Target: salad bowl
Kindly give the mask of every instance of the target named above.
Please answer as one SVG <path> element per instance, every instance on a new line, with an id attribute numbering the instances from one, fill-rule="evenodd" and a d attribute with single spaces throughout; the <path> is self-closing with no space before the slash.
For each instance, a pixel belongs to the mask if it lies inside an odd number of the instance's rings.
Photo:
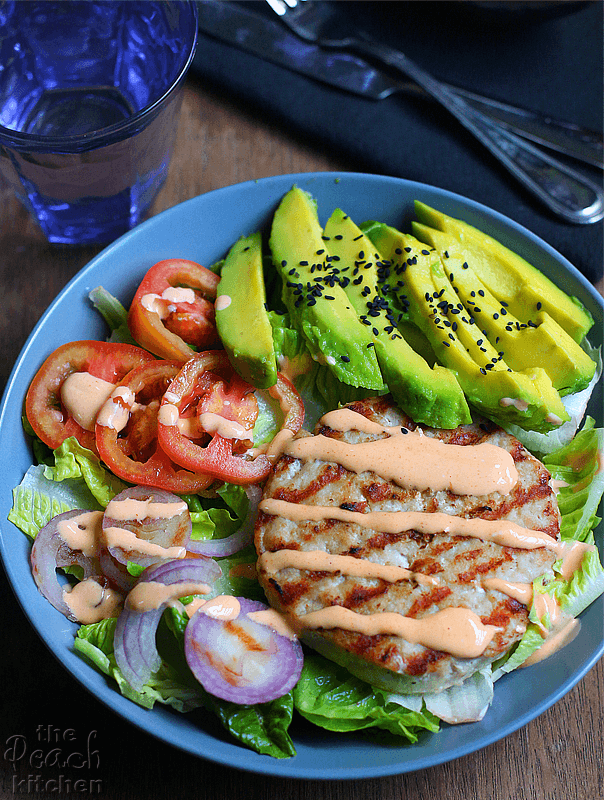
<path id="1" fill-rule="evenodd" d="M 143 223 L 102 251 L 59 294 L 35 327 L 15 365 L 5 391 L 0 412 L 0 449 L 10 455 L 3 468 L 0 519 L 0 552 L 7 576 L 26 617 L 49 649 L 71 675 L 103 703 L 138 728 L 170 746 L 223 765 L 260 774 L 307 779 L 358 779 L 400 774 L 434 766 L 470 754 L 514 732 L 545 711 L 575 686 L 604 653 L 602 622 L 604 598 L 600 597 L 581 615 L 581 629 L 573 644 L 528 669 L 519 669 L 497 681 L 493 704 L 481 722 L 455 726 L 444 725 L 440 733 L 425 735 L 414 745 L 386 746 L 366 735 L 330 733 L 295 719 L 291 729 L 297 754 L 294 758 L 278 760 L 247 750 L 216 732 L 215 722 L 200 711 L 182 715 L 160 706 L 147 711 L 125 698 L 73 650 L 76 625 L 68 622 L 39 593 L 30 572 L 28 538 L 8 521 L 13 487 L 17 486 L 34 459 L 22 425 L 23 401 L 30 382 L 45 357 L 62 343 L 83 339 L 104 339 L 108 333 L 105 323 L 87 298 L 90 291 L 100 285 L 128 306 L 145 272 L 156 262 L 169 258 L 189 259 L 208 266 L 221 259 L 239 237 L 260 230 L 266 232 L 280 199 L 295 184 L 317 198 L 321 223 L 338 206 L 358 222 L 374 218 L 408 231 L 413 215 L 413 203 L 416 199 L 480 228 L 529 261 L 570 294 L 576 296 L 594 316 L 595 324 L 589 337 L 593 346 L 602 346 L 603 300 L 586 279 L 561 255 L 523 227 L 484 206 L 441 189 L 396 178 L 353 173 L 306 173 L 269 178 L 226 187 L 184 202 Z M 591 398 L 588 413 L 602 426 L 602 384 Z M 596 531 L 596 542 L 602 548 L 602 525 Z"/>

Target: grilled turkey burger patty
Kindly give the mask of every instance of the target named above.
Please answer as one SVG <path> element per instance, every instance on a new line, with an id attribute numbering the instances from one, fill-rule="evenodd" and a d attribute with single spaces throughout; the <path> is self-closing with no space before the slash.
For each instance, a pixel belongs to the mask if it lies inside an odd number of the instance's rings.
<path id="1" fill-rule="evenodd" d="M 460 657 L 388 634 L 367 635 L 342 628 L 306 630 L 302 638 L 315 649 L 376 686 L 399 692 L 436 692 L 458 683 L 505 653 L 522 636 L 529 618 L 525 604 L 483 584 L 492 577 L 515 583 L 528 584 L 551 568 L 557 556 L 544 546 L 531 550 L 509 547 L 467 536 L 455 536 L 444 532 L 427 534 L 412 530 L 390 534 L 351 522 L 326 518 L 319 521 L 291 520 L 259 511 L 254 538 L 258 555 L 284 550 L 319 551 L 405 568 L 433 580 L 404 579 L 391 582 L 380 577 L 354 577 L 343 573 L 294 568 L 270 569 L 260 557 L 259 579 L 272 606 L 296 618 L 335 605 L 363 614 L 393 612 L 419 620 L 447 608 L 471 609 L 484 624 L 498 629 L 480 657 Z M 467 446 L 487 442 L 505 449 L 512 457 L 519 479 L 509 494 L 493 493 L 481 496 L 454 495 L 451 491 L 409 490 L 368 471 L 356 474 L 333 462 L 282 455 L 267 483 L 263 497 L 316 506 L 338 506 L 351 512 L 396 511 L 437 512 L 470 519 L 508 520 L 526 528 L 543 531 L 556 540 L 559 532 L 560 518 L 548 470 L 513 437 L 491 422 L 482 421 L 452 430 L 438 430 L 416 425 L 395 406 L 390 396 L 354 402 L 346 407 L 381 425 L 417 429 L 448 444 Z M 357 430 L 337 431 L 319 423 L 314 433 L 353 444 L 388 437 L 387 433 L 367 433 Z"/>

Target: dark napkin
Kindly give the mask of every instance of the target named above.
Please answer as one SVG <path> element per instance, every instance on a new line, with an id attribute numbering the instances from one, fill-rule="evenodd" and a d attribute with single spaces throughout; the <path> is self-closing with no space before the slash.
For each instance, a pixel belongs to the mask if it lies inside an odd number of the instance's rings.
<path id="1" fill-rule="evenodd" d="M 349 170 L 391 175 L 434 185 L 478 201 L 512 218 L 552 245 L 594 283 L 602 277 L 603 224 L 577 226 L 560 221 L 528 193 L 452 116 L 431 101 L 410 94 L 396 95 L 381 101 L 368 100 L 326 86 L 201 34 L 193 69 L 206 85 L 226 93 L 252 112 L 349 161 Z M 337 2 L 337 9 L 358 19 L 358 27 L 400 49 L 435 76 L 474 91 L 569 120 L 593 130 L 602 130 L 603 74 L 602 53 L 603 3 L 558 3 L 567 13 L 523 13 L 515 3 L 434 2 L 430 0 L 411 2 Z M 601 183 L 602 171 L 567 161 Z M 272 13 L 264 2 L 247 2 L 260 13 Z"/>

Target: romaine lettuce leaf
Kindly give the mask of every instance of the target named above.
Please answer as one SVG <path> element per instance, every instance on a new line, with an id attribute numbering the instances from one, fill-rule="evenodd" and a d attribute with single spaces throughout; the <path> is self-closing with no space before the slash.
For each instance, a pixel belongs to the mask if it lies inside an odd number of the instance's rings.
<path id="1" fill-rule="evenodd" d="M 604 429 L 594 427 L 594 420 L 588 417 L 583 428 L 568 445 L 544 457 L 543 462 L 555 480 L 567 483 L 559 491 L 557 499 L 562 518 L 561 523 L 561 539 L 588 541 L 592 531 L 600 520 L 596 513 L 604 491 L 604 471 L 600 468 L 604 455 Z"/>
<path id="2" fill-rule="evenodd" d="M 413 743 L 417 741 L 422 731 L 436 732 L 439 728 L 438 720 L 428 711 L 410 709 L 401 704 L 396 696 L 371 686 L 363 681 L 354 677 L 345 669 L 317 654 L 306 652 L 301 678 L 293 690 L 295 708 L 304 717 L 315 724 L 328 730 L 340 732 L 377 728 L 402 737 Z"/>
<path id="3" fill-rule="evenodd" d="M 127 324 L 127 311 L 121 303 L 103 287 L 99 286 L 89 292 L 89 298 L 94 306 L 104 318 L 111 332 L 107 340 L 111 342 L 131 344 L 137 345 L 131 334 Z"/>
<path id="4" fill-rule="evenodd" d="M 139 691 L 134 690 L 125 679 L 115 661 L 113 642 L 116 620 L 112 617 L 93 624 L 80 626 L 74 644 L 75 650 L 86 658 L 99 670 L 116 681 L 122 694 L 129 699 L 145 708 L 151 709 L 158 702 L 172 707 L 179 712 L 187 712 L 204 704 L 203 691 L 191 676 L 187 682 L 181 671 L 177 670 L 163 659 L 159 670 L 153 674 L 146 685 Z"/>
<path id="5" fill-rule="evenodd" d="M 91 510 L 101 510 L 101 506 L 92 494 L 83 478 L 66 478 L 59 483 L 46 477 L 44 464 L 29 468 L 20 485 L 13 490 L 13 504 L 8 516 L 9 520 L 30 537 L 35 538 L 40 529 L 46 525 L 54 516 L 76 508 Z"/>

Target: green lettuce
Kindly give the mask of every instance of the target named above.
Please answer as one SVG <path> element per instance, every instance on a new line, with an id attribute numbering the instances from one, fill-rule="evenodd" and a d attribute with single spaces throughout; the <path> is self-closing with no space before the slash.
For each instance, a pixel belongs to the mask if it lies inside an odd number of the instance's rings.
<path id="1" fill-rule="evenodd" d="M 587 418 L 582 429 L 570 443 L 542 458 L 553 479 L 564 483 L 558 494 L 558 504 L 561 515 L 560 540 L 567 542 L 578 541 L 594 544 L 593 529 L 601 522 L 597 512 L 604 490 L 604 476 L 600 466 L 604 452 L 604 430 L 595 428 L 593 419 Z M 598 550 L 593 548 L 584 554 L 580 568 L 566 581 L 560 572 L 561 560 L 555 563 L 551 574 L 539 577 L 533 583 L 533 595 L 546 594 L 555 599 L 564 613 L 576 617 L 604 592 L 604 572 Z M 518 667 L 543 644 L 543 630 L 552 627 L 548 615 L 539 619 L 534 601 L 529 610 L 529 623 L 526 631 L 514 650 L 494 665 L 494 680 Z"/>
<path id="2" fill-rule="evenodd" d="M 415 743 L 423 731 L 435 732 L 439 730 L 439 720 L 427 710 L 416 710 L 405 707 L 398 696 L 376 688 L 353 676 L 345 669 L 315 653 L 306 653 L 301 677 L 293 691 L 295 708 L 304 718 L 325 729 L 338 732 L 345 732 L 376 728 L 404 738 L 411 743 Z"/>
<path id="3" fill-rule="evenodd" d="M 339 380 L 329 368 L 313 359 L 303 334 L 293 326 L 289 314 L 283 313 L 269 312 L 269 318 L 273 331 L 273 340 L 278 363 L 285 374 L 292 374 L 295 387 L 304 399 L 306 412 L 305 425 L 308 428 L 325 412 L 355 400 L 362 399 L 373 393 L 363 388 L 356 388 Z"/>
<path id="4" fill-rule="evenodd" d="M 118 343 L 137 344 L 131 334 L 127 324 L 127 320 L 128 312 L 120 302 L 104 288 L 100 286 L 90 291 L 89 298 L 94 306 L 104 318 L 111 332 L 108 341 Z"/>
<path id="5" fill-rule="evenodd" d="M 29 468 L 20 485 L 13 490 L 13 504 L 8 517 L 17 527 L 32 538 L 56 515 L 73 509 L 102 510 L 114 495 L 126 488 L 125 484 L 104 468 L 96 455 L 79 444 L 75 438 L 69 437 L 53 454 L 54 464 L 40 464 Z"/>

